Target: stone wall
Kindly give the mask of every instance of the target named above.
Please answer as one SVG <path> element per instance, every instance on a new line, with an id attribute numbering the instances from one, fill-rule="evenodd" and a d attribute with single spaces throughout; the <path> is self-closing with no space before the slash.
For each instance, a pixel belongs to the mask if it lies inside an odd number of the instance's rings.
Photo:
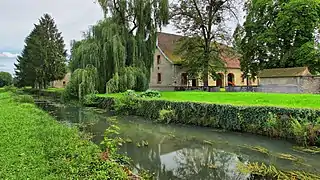
<path id="1" fill-rule="evenodd" d="M 302 77 L 291 77 L 271 78 L 260 78 L 260 82 L 259 87 L 257 91 L 260 92 L 284 93 L 320 93 L 320 77 L 314 76 L 306 76 Z"/>
<path id="2" fill-rule="evenodd" d="M 149 85 L 150 87 L 169 86 L 173 85 L 174 79 L 174 65 L 168 61 L 158 49 L 156 49 L 154 56 L 154 62 L 153 67 L 151 70 L 150 84 Z M 158 73 L 162 74 L 161 75 L 161 82 L 158 82 Z M 160 57 L 160 64 L 158 64 L 157 60 L 158 54 Z"/>
<path id="3" fill-rule="evenodd" d="M 67 85 L 70 80 L 71 76 L 71 73 L 67 73 L 64 78 L 65 79 L 59 80 L 52 82 L 52 87 L 57 88 L 63 88 Z"/>

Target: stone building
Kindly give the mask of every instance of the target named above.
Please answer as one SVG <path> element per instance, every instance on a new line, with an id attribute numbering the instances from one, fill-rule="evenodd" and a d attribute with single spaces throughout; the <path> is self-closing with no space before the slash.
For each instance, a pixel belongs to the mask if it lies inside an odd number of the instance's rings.
<path id="1" fill-rule="evenodd" d="M 156 50 L 154 56 L 154 65 L 151 71 L 150 87 L 154 89 L 163 89 L 167 88 L 169 89 L 175 86 L 202 86 L 203 84 L 201 80 L 197 78 L 188 77 L 187 73 L 187 69 L 183 68 L 179 62 L 181 58 L 175 55 L 174 54 L 175 45 L 178 40 L 184 36 L 165 33 L 158 33 L 157 38 Z M 223 87 L 228 85 L 228 82 L 232 82 L 236 86 L 246 86 L 246 79 L 242 78 L 242 73 L 240 69 L 240 63 L 238 59 L 234 57 L 230 57 L 224 56 L 223 59 L 226 65 L 225 71 L 219 72 L 220 78 L 216 81 L 209 77 L 209 86 L 216 86 Z M 257 81 L 249 81 L 251 85 L 257 85 Z"/>
<path id="2" fill-rule="evenodd" d="M 307 67 L 297 67 L 295 68 L 282 68 L 270 69 L 266 69 L 260 72 L 258 76 L 259 80 L 259 86 L 258 91 L 263 92 L 286 93 L 320 93 L 320 76 L 312 76 Z"/>
<path id="3" fill-rule="evenodd" d="M 70 72 L 66 74 L 65 77 L 61 80 L 57 80 L 53 82 L 52 83 L 52 87 L 57 88 L 64 88 L 67 84 L 69 81 L 71 77 L 71 73 Z"/>

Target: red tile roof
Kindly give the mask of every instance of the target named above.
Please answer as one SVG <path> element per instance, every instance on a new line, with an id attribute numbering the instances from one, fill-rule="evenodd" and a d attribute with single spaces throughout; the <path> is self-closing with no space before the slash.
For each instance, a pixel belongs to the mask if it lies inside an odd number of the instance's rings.
<path id="1" fill-rule="evenodd" d="M 160 48 L 163 53 L 173 62 L 178 62 L 182 59 L 181 58 L 173 53 L 175 48 L 175 44 L 180 38 L 185 37 L 180 35 L 171 34 L 160 32 L 157 33 L 158 43 L 158 48 Z M 225 55 L 222 55 L 222 59 L 226 62 L 226 67 L 229 68 L 240 68 L 240 62 L 238 58 Z"/>

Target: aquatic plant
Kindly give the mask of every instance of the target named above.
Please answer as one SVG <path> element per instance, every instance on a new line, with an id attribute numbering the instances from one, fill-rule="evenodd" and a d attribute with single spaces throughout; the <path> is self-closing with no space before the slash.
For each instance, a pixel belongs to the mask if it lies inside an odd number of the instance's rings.
<path id="1" fill-rule="evenodd" d="M 164 123 L 175 123 L 202 126 L 206 126 L 230 131 L 249 132 L 274 137 L 293 139 L 299 144 L 308 145 L 320 145 L 320 124 L 314 120 L 320 117 L 320 110 L 304 109 L 295 109 L 272 107 L 251 107 L 224 105 L 189 102 L 178 102 L 172 101 L 137 98 L 111 97 L 99 97 L 98 101 L 102 104 L 108 104 L 108 108 L 110 108 L 121 114 L 126 114 L 142 116 L 149 119 L 155 120 L 159 120 Z M 304 123 L 299 119 L 303 119 L 303 121 L 308 123 Z"/>
<path id="2" fill-rule="evenodd" d="M 315 154 L 320 154 L 320 148 L 312 146 L 306 147 L 294 146 L 291 148 L 295 151 L 308 153 Z"/>
<path id="3" fill-rule="evenodd" d="M 269 155 L 270 151 L 269 153 L 269 150 L 263 147 L 259 146 L 253 146 L 245 145 L 241 145 L 240 147 L 248 149 L 254 151 L 259 152 L 263 154 Z"/>
<path id="4" fill-rule="evenodd" d="M 238 171 L 244 174 L 250 174 L 250 179 L 255 180 L 265 179 L 272 180 L 294 179 L 299 180 L 316 179 L 320 179 L 320 176 L 316 174 L 309 173 L 301 171 L 285 171 L 277 169 L 275 166 L 271 165 L 267 165 L 263 163 L 254 162 L 250 162 L 246 164 L 241 162 L 240 161 L 237 165 Z"/>

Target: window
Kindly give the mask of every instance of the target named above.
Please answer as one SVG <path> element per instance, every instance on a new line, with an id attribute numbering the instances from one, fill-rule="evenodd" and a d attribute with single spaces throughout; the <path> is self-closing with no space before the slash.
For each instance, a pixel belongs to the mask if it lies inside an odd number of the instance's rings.
<path id="1" fill-rule="evenodd" d="M 161 73 L 158 73 L 157 76 L 157 83 L 160 84 L 161 84 Z"/>
<path id="2" fill-rule="evenodd" d="M 64 82 L 63 80 L 63 86 L 67 85 L 66 84 L 65 80 Z"/>
<path id="3" fill-rule="evenodd" d="M 158 64 L 162 63 L 160 62 L 161 58 L 160 60 L 161 56 L 159 54 L 157 57 L 157 64 Z"/>

